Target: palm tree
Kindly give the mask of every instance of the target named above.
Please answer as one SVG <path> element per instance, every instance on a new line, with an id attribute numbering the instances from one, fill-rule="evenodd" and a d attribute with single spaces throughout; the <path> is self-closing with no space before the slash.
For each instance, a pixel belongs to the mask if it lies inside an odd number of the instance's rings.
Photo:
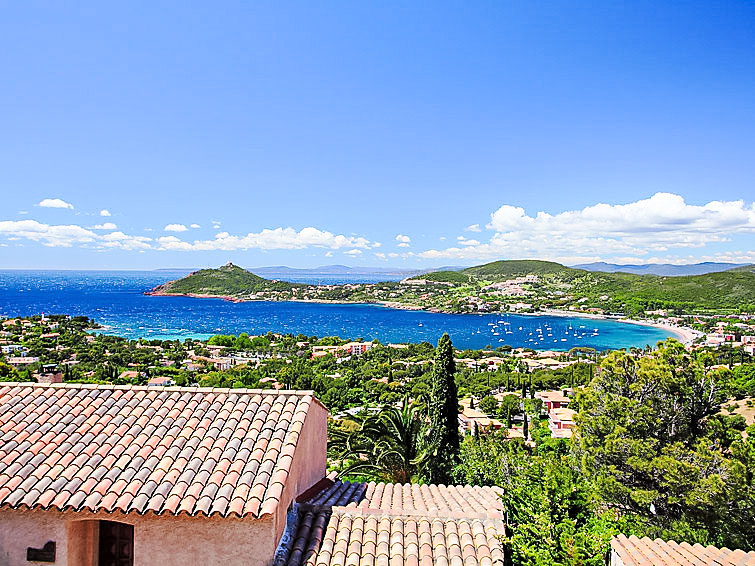
<path id="1" fill-rule="evenodd" d="M 336 430 L 332 432 L 330 440 L 331 447 L 339 459 L 347 464 L 341 469 L 342 473 L 365 476 L 375 480 L 397 483 L 409 483 L 420 475 L 424 460 L 423 451 L 423 443 L 425 423 L 418 410 L 405 399 L 400 407 L 390 406 L 385 407 L 378 413 L 372 414 L 363 419 L 358 429 L 351 431 Z"/>

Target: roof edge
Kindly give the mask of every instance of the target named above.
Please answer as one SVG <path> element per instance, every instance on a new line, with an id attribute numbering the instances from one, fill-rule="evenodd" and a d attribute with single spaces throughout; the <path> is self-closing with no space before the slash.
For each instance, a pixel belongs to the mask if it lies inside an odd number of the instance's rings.
<path id="1" fill-rule="evenodd" d="M 106 390 L 159 391 L 192 392 L 197 393 L 226 393 L 272 395 L 293 395 L 305 397 L 310 396 L 325 408 L 323 403 L 317 399 L 313 390 L 285 390 L 241 388 L 199 387 L 177 386 L 164 387 L 160 386 L 147 386 L 79 383 L 57 383 L 15 382 L 0 382 L 0 388 L 5 386 L 18 387 L 64 389 L 81 390 L 79 389 Z"/>

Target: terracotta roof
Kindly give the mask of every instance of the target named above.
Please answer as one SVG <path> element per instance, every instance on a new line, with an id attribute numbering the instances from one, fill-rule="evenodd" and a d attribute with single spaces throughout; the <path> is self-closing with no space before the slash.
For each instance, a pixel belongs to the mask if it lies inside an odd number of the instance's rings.
<path id="1" fill-rule="evenodd" d="M 0 386 L 0 507 L 92 511 L 259 517 L 273 512 L 278 505 L 308 409 L 313 400 L 311 392 L 273 392 L 264 390 L 62 384 L 4 384 Z"/>
<path id="2" fill-rule="evenodd" d="M 498 495 L 500 489 L 488 487 L 377 483 L 354 483 L 325 479 L 322 485 L 323 489 L 317 494 L 306 501 L 311 504 L 334 507 L 357 508 L 386 513 L 405 514 L 411 512 L 416 512 L 428 516 L 446 517 L 451 516 L 483 518 L 500 518 L 503 510 L 502 502 Z"/>
<path id="3" fill-rule="evenodd" d="M 298 524 L 287 559 L 279 563 L 288 566 L 327 566 L 354 565 L 376 566 L 409 565 L 424 566 L 441 565 L 503 565 L 503 551 L 498 537 L 503 535 L 502 506 L 494 488 L 463 486 L 335 482 L 326 479 L 312 491 L 317 492 L 300 503 Z"/>
<path id="4" fill-rule="evenodd" d="M 709 546 L 705 547 L 699 544 L 691 545 L 685 542 L 679 543 L 658 539 L 652 540 L 646 537 L 640 538 L 633 535 L 629 537 L 619 535 L 611 540 L 611 549 L 621 560 L 625 566 L 755 566 L 755 552 L 747 552 Z"/>

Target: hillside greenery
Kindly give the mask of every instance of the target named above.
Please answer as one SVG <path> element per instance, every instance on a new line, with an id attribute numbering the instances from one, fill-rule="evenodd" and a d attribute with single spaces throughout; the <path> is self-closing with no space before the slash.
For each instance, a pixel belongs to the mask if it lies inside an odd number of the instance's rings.
<path id="1" fill-rule="evenodd" d="M 471 286 L 481 286 L 527 275 L 538 275 L 539 283 L 531 285 L 536 296 L 559 289 L 562 295 L 567 295 L 566 299 L 555 299 L 555 303 L 565 303 L 575 298 L 585 299 L 593 306 L 599 306 L 610 312 L 637 313 L 647 310 L 666 309 L 678 312 L 689 312 L 695 310 L 739 310 L 749 312 L 755 311 L 755 266 L 747 266 L 721 272 L 687 276 L 663 276 L 620 273 L 595 272 L 570 268 L 557 263 L 535 260 L 512 260 L 508 261 L 497 261 L 455 272 L 440 272 L 415 277 L 432 281 L 445 281 Z"/>
<path id="2" fill-rule="evenodd" d="M 230 263 L 216 269 L 205 269 L 194 272 L 183 278 L 162 285 L 155 289 L 156 294 L 200 294 L 234 296 L 240 297 L 260 291 L 278 290 L 286 291 L 298 286 L 287 282 L 269 280 L 258 276 L 234 264 Z"/>
<path id="3" fill-rule="evenodd" d="M 547 429 L 535 420 L 536 447 L 517 439 L 505 441 L 502 436 L 467 437 L 463 443 L 457 479 L 463 483 L 501 486 L 506 510 L 507 553 L 516 565 L 604 565 L 603 557 L 611 536 L 620 533 L 753 550 L 755 515 L 755 425 L 748 427 L 740 415 L 723 415 L 719 405 L 728 397 L 728 371 L 710 371 L 700 358 L 690 354 L 676 341 L 668 340 L 651 355 L 639 358 L 623 352 L 614 352 L 602 360 L 600 372 L 577 395 L 572 407 L 577 410 L 575 435 L 572 441 L 548 438 Z"/>
<path id="4" fill-rule="evenodd" d="M 619 313 L 630 316 L 643 315 L 646 311 L 665 310 L 675 314 L 755 312 L 755 266 L 721 272 L 687 276 L 662 276 L 596 272 L 570 268 L 557 263 L 535 260 L 512 260 L 494 262 L 457 271 L 442 271 L 416 276 L 407 281 L 369 284 L 309 285 L 267 280 L 230 263 L 217 269 L 205 269 L 153 289 L 152 294 L 188 294 L 225 296 L 237 299 L 286 300 L 379 303 L 457 313 L 506 311 L 513 304 L 524 302 L 532 312 L 544 309 L 584 310 L 597 309 L 606 313 Z M 518 294 L 499 289 L 509 283 L 524 288 Z M 526 275 L 535 276 L 526 281 L 515 280 Z"/>

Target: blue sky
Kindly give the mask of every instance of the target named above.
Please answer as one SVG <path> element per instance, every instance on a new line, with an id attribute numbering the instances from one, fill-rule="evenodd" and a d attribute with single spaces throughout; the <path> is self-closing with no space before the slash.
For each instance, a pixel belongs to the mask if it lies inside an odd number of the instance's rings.
<path id="1" fill-rule="evenodd" d="M 742 2 L 553 2 L 541 2 L 219 3 L 191 6 L 161 2 L 64 6 L 30 2 L 6 6 L 0 26 L 0 268 L 138 268 L 214 266 L 230 260 L 243 266 L 286 265 L 305 267 L 334 263 L 412 267 L 477 264 L 495 259 L 540 258 L 572 263 L 602 259 L 619 263 L 721 261 L 755 262 L 755 5 Z"/>

